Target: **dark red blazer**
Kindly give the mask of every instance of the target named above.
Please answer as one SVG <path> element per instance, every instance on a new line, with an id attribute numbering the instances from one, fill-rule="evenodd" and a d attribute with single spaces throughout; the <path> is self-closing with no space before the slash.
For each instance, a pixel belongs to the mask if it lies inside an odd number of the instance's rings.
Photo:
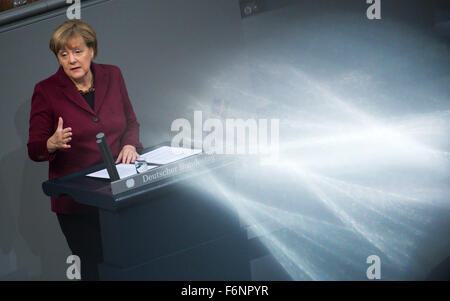
<path id="1" fill-rule="evenodd" d="M 91 61 L 91 69 L 94 74 L 95 93 L 94 110 L 91 108 L 61 67 L 54 75 L 36 84 L 32 99 L 29 127 L 28 152 L 30 158 L 35 161 L 49 161 L 49 179 L 55 178 L 93 165 L 103 161 L 96 142 L 96 134 L 100 132 L 105 133 L 112 155 L 116 157 L 124 145 L 134 145 L 138 152 L 142 150 L 142 146 L 139 140 L 139 125 L 129 99 L 124 80 L 119 68 L 112 65 L 97 64 Z M 49 155 L 46 144 L 48 139 L 53 135 L 57 127 L 59 117 L 63 117 L 63 128 L 71 127 L 73 136 L 70 142 L 71 148 L 58 150 Z M 77 203 L 68 197 L 51 198 L 51 210 L 57 213 L 70 214 L 85 213 L 90 211 L 94 208 Z"/>

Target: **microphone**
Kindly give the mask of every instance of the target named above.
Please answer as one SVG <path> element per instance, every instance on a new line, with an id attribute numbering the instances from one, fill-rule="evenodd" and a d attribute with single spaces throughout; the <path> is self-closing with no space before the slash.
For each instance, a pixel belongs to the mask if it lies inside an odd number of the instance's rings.
<path id="1" fill-rule="evenodd" d="M 116 181 L 120 179 L 117 169 L 114 163 L 114 160 L 111 154 L 109 146 L 106 140 L 105 134 L 103 133 L 98 133 L 96 136 L 97 140 L 96 141 L 98 146 L 104 163 L 105 163 L 107 171 L 111 180 L 112 181 Z"/>

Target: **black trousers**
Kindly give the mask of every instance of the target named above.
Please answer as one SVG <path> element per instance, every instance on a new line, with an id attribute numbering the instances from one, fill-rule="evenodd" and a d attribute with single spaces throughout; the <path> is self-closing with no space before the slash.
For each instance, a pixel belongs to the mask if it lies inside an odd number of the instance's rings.
<path id="1" fill-rule="evenodd" d="M 56 214 L 63 233 L 72 252 L 72 255 L 76 255 L 80 258 L 81 280 L 94 281 L 99 279 L 98 264 L 103 261 L 102 254 L 101 236 L 98 212 L 98 210 L 91 214 L 75 215 Z"/>

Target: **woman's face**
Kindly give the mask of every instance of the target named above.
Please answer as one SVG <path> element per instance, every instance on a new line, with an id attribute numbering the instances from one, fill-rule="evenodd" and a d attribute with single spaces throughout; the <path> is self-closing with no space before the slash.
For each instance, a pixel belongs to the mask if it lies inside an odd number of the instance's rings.
<path id="1" fill-rule="evenodd" d="M 81 81 L 89 74 L 90 70 L 91 61 L 94 56 L 94 49 L 87 47 L 87 46 L 81 36 L 78 36 L 70 39 L 63 49 L 60 50 L 57 56 L 60 64 L 63 68 L 66 74 L 73 80 L 78 82 Z"/>

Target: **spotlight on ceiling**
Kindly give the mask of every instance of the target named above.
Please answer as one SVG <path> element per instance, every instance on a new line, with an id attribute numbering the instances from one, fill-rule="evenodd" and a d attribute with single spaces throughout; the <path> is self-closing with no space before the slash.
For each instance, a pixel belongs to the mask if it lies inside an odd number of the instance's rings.
<path id="1" fill-rule="evenodd" d="M 240 4 L 241 16 L 243 18 L 251 16 L 259 12 L 261 7 L 261 1 L 255 0 L 240 0 Z"/>
<path id="2" fill-rule="evenodd" d="M 240 9 L 242 18 L 253 16 L 257 14 L 279 9 L 299 2 L 299 0 L 239 0 Z"/>

